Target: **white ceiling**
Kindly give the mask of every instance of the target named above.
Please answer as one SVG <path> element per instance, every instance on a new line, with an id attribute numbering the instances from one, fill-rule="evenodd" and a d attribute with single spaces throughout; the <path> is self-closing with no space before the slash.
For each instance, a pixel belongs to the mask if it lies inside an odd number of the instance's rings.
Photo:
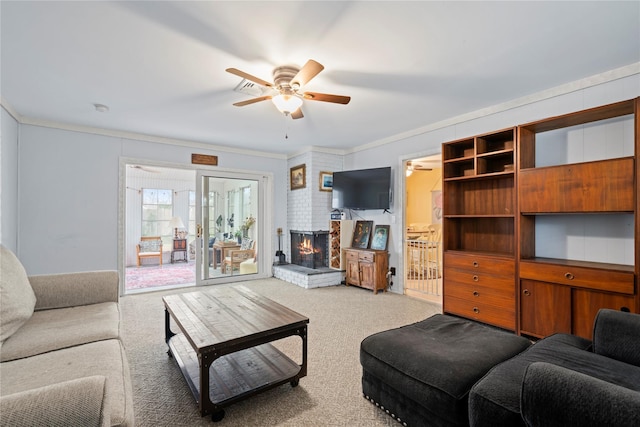
<path id="1" fill-rule="evenodd" d="M 310 146 L 346 149 L 384 140 L 436 122 L 640 62 L 640 2 L 339 2 L 335 1 L 231 2 L 15 2 L 1 1 L 1 101 L 23 121 L 32 123 L 51 122 L 121 131 L 277 153 L 289 154 Z M 352 96 L 349 106 L 305 100 L 303 120 L 292 120 L 279 113 L 269 100 L 239 108 L 231 105 L 251 97 L 232 91 L 242 79 L 224 71 L 232 66 L 270 82 L 273 67 L 289 63 L 302 65 L 311 57 L 326 68 L 306 86 L 306 90 Z M 110 112 L 95 112 L 94 103 L 108 104 Z"/>

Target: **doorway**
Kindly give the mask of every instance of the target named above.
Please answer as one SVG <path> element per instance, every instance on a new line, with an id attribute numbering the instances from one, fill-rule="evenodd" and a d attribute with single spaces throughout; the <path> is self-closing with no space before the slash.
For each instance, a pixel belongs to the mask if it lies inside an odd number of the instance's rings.
<path id="1" fill-rule="evenodd" d="M 405 235 L 404 241 L 405 261 L 404 294 L 433 302 L 442 303 L 442 182 L 441 154 L 407 160 L 404 165 L 405 175 Z"/>
<path id="2" fill-rule="evenodd" d="M 265 220 L 265 195 L 270 192 L 269 175 L 238 172 L 216 172 L 214 177 L 210 171 L 164 164 L 138 163 L 130 159 L 122 159 L 121 165 L 121 200 L 120 219 L 121 229 L 119 266 L 122 294 L 235 281 L 240 278 L 247 279 L 267 277 L 270 272 L 257 258 L 259 246 L 270 244 L 270 239 L 261 237 L 266 229 Z M 241 262 L 249 260 L 254 262 L 241 268 Z"/>

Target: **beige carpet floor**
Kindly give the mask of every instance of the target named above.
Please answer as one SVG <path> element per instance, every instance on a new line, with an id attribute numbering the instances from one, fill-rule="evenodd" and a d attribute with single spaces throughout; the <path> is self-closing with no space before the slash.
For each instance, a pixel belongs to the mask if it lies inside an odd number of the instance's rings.
<path id="1" fill-rule="evenodd" d="M 400 425 L 362 396 L 359 351 L 360 341 L 371 334 L 422 320 L 442 310 L 440 305 L 392 293 L 374 294 L 370 291 L 353 287 L 338 286 L 308 290 L 276 279 L 267 279 L 241 283 L 253 290 L 310 318 L 308 330 L 308 375 L 300 380 L 299 386 L 294 388 L 287 384 L 255 396 L 226 408 L 226 417 L 215 426 L 395 426 Z M 121 299 L 123 322 L 123 339 L 131 367 L 136 426 L 213 426 L 210 417 L 201 418 L 194 399 L 175 361 L 167 355 L 164 339 L 164 313 L 162 295 L 195 291 L 195 287 L 176 290 L 126 296 Z M 301 361 L 301 342 L 299 337 L 289 337 L 276 343 L 277 347 L 297 362 Z"/>

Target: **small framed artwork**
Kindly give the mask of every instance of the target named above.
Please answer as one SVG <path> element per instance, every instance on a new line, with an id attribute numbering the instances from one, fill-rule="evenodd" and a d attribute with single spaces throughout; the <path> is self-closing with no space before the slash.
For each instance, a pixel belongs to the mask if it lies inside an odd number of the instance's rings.
<path id="1" fill-rule="evenodd" d="M 302 189 L 306 187 L 306 165 L 302 164 L 291 168 L 290 171 L 290 190 Z"/>
<path id="2" fill-rule="evenodd" d="M 331 172 L 321 171 L 320 174 L 319 180 L 319 185 L 320 191 L 325 191 L 329 192 L 332 191 L 333 183 L 333 173 Z"/>
<path id="3" fill-rule="evenodd" d="M 388 244 L 389 231 L 390 227 L 389 225 L 376 225 L 373 234 L 370 247 L 377 250 L 387 250 Z"/>
<path id="4" fill-rule="evenodd" d="M 373 221 L 360 221 L 359 219 L 356 223 L 353 236 L 352 245 L 353 248 L 357 248 L 364 249 L 368 248 L 370 238 L 373 225 Z"/>

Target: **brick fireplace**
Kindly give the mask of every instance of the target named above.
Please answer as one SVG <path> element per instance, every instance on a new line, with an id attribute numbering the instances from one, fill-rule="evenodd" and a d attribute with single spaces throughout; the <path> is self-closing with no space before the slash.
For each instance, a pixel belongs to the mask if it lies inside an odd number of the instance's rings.
<path id="1" fill-rule="evenodd" d="M 328 231 L 302 231 L 290 230 L 291 240 L 291 263 L 297 265 L 313 269 L 317 269 L 323 267 L 328 267 Z"/>
<path id="2" fill-rule="evenodd" d="M 321 191 L 318 178 L 321 171 L 338 171 L 343 169 L 343 160 L 342 155 L 311 150 L 306 151 L 288 159 L 287 164 L 288 168 L 305 168 L 305 186 L 291 191 L 291 173 L 287 183 L 289 189 L 287 196 L 287 220 L 286 229 L 290 232 L 291 240 L 283 237 L 284 251 L 290 264 L 274 265 L 273 269 L 274 277 L 297 285 L 306 289 L 340 285 L 344 278 L 343 272 L 328 267 L 328 231 L 321 234 L 315 231 L 290 231 L 293 230 L 327 230 L 329 226 L 329 218 L 331 210 L 331 192 Z M 302 242 L 293 242 L 295 234 L 302 237 Z M 302 251 L 298 246 L 303 243 Z"/>

